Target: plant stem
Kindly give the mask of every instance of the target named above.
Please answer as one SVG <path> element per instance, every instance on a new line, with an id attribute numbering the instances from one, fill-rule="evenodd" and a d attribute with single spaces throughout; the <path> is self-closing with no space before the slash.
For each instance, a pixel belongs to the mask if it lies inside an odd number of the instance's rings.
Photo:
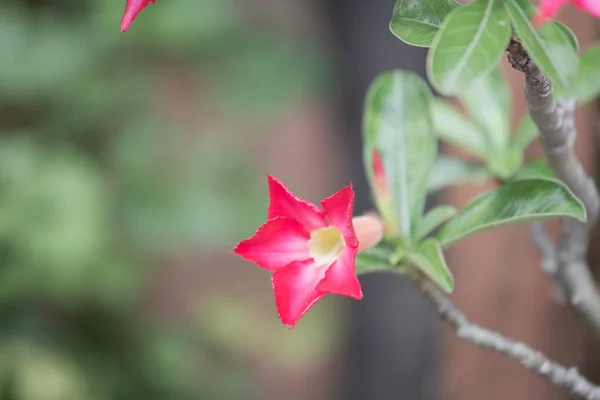
<path id="1" fill-rule="evenodd" d="M 496 332 L 483 328 L 468 320 L 466 316 L 442 290 L 432 282 L 426 279 L 420 279 L 417 283 L 424 295 L 428 298 L 442 318 L 451 325 L 456 332 L 457 336 L 478 346 L 495 351 L 517 361 L 526 368 L 550 381 L 553 385 L 567 389 L 573 395 L 586 400 L 600 400 L 600 387 L 593 384 L 578 372 L 576 368 L 569 368 L 559 364 L 523 343 L 507 338 Z"/>
<path id="2" fill-rule="evenodd" d="M 541 142 L 547 157 L 549 165 L 557 177 L 562 180 L 583 203 L 587 214 L 587 223 L 582 223 L 572 219 L 562 219 L 561 229 L 555 252 L 556 262 L 556 278 L 558 285 L 565 289 L 568 301 L 592 327 L 596 334 L 600 336 L 600 294 L 586 260 L 590 232 L 597 220 L 600 207 L 600 197 L 593 181 L 586 173 L 575 153 L 573 147 L 576 136 L 574 112 L 575 102 L 571 100 L 558 101 L 554 99 L 552 85 L 548 78 L 531 59 L 519 41 L 513 38 L 507 49 L 509 60 L 513 68 L 525 74 L 525 96 L 530 114 L 538 129 Z"/>

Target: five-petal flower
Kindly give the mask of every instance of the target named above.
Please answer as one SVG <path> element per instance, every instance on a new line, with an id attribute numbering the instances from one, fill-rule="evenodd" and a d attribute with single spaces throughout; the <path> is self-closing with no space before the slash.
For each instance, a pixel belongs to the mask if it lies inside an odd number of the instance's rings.
<path id="1" fill-rule="evenodd" d="M 121 21 L 121 31 L 124 32 L 128 30 L 131 24 L 143 8 L 144 8 L 151 3 L 155 3 L 157 0 L 126 0 L 126 6 L 124 14 Z"/>
<path id="2" fill-rule="evenodd" d="M 600 18 L 600 0 L 541 0 L 538 11 L 533 18 L 533 25 L 540 26 L 554 18 L 563 7 L 570 3 L 574 4 L 578 8 Z"/>
<path id="3" fill-rule="evenodd" d="M 352 221 L 354 197 L 354 192 L 351 185 L 344 188 L 321 202 L 322 209 L 311 203 L 301 199 L 288 190 L 281 181 L 268 175 L 270 201 L 267 220 L 252 237 L 240 242 L 233 252 L 248 260 L 254 262 L 262 268 L 273 271 L 272 282 L 279 317 L 283 323 L 291 328 L 295 326 L 298 321 L 314 304 L 328 293 L 346 296 L 360 300 L 363 295 L 355 270 L 355 261 L 358 249 L 358 242 Z"/>

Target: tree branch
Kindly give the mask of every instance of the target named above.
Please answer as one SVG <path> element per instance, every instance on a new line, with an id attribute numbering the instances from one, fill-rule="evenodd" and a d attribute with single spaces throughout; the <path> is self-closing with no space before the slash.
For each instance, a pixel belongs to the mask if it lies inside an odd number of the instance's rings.
<path id="1" fill-rule="evenodd" d="M 558 272 L 557 264 L 556 249 L 551 239 L 544 228 L 543 222 L 537 221 L 530 224 L 531 243 L 537 248 L 541 258 L 541 265 L 544 272 L 552 279 L 556 282 L 553 295 L 554 298 L 559 304 L 564 305 L 566 304 L 566 298 L 564 286 L 557 276 Z"/>
<path id="2" fill-rule="evenodd" d="M 457 336 L 478 346 L 495 351 L 517 361 L 527 369 L 545 378 L 554 385 L 566 389 L 573 395 L 586 400 L 600 400 L 600 387 L 593 384 L 578 372 L 576 368 L 568 368 L 557 363 L 523 343 L 505 337 L 498 333 L 484 328 L 472 323 L 444 293 L 433 283 L 426 279 L 418 280 L 418 285 L 425 296 L 429 299 L 443 319 L 447 322 L 456 330 Z"/>
<path id="3" fill-rule="evenodd" d="M 514 38 L 508 46 L 508 58 L 512 66 L 525 74 L 525 96 L 530 114 L 538 129 L 541 142 L 547 157 L 549 165 L 557 177 L 563 181 L 582 202 L 586 208 L 588 223 L 584 224 L 572 219 L 562 219 L 561 230 L 555 251 L 556 261 L 556 279 L 561 287 L 565 289 L 569 302 L 586 320 L 594 328 L 595 334 L 600 335 L 600 294 L 586 260 L 590 231 L 597 221 L 600 204 L 600 197 L 593 181 L 586 173 L 573 150 L 573 146 L 576 136 L 575 120 L 574 116 L 575 102 L 571 100 L 556 101 L 553 97 L 552 83 L 529 57 L 519 41 Z"/>

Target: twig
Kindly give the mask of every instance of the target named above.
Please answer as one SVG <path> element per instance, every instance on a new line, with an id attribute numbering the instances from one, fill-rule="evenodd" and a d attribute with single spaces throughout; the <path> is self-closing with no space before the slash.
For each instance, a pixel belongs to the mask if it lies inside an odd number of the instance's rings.
<path id="1" fill-rule="evenodd" d="M 538 249 L 541 259 L 542 268 L 546 274 L 555 279 L 558 270 L 556 256 L 555 248 L 551 240 L 546 231 L 542 222 L 538 221 L 539 222 L 534 222 L 530 225 L 531 239 L 532 244 Z"/>
<path id="2" fill-rule="evenodd" d="M 544 272 L 557 283 L 554 288 L 553 297 L 559 304 L 564 305 L 566 301 L 565 289 L 557 277 L 558 269 L 555 248 L 541 221 L 530 223 L 531 242 L 538 250 L 541 257 L 541 265 Z"/>
<path id="3" fill-rule="evenodd" d="M 597 221 L 600 204 L 600 197 L 592 179 L 589 178 L 578 159 L 573 149 L 573 145 L 576 135 L 574 116 L 575 102 L 571 100 L 557 101 L 553 98 L 552 83 L 529 57 L 519 41 L 514 38 L 508 46 L 508 58 L 512 66 L 525 74 L 525 96 L 530 114 L 538 129 L 542 145 L 547 156 L 549 165 L 557 177 L 562 180 L 583 203 L 586 210 L 588 222 L 584 224 L 572 219 L 563 219 L 556 249 L 557 280 L 566 291 L 570 303 L 586 320 L 594 328 L 595 334 L 600 335 L 600 295 L 586 260 L 590 231 Z"/>
<path id="4" fill-rule="evenodd" d="M 468 320 L 462 311 L 431 281 L 423 279 L 418 282 L 421 290 L 434 306 L 443 319 L 447 322 L 456 330 L 457 336 L 478 346 L 495 351 L 517 361 L 527 369 L 545 378 L 556 386 L 564 388 L 573 395 L 586 400 L 600 400 L 600 387 L 593 384 L 582 375 L 573 367 L 569 368 L 559 364 L 523 343 L 505 337 L 498 333 L 479 326 Z"/>

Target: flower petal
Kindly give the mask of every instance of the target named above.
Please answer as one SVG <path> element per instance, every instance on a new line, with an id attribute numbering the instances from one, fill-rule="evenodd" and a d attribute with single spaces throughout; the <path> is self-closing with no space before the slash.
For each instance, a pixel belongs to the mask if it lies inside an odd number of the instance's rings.
<path id="1" fill-rule="evenodd" d="M 354 197 L 355 195 L 351 184 L 328 198 L 324 199 L 321 204 L 332 225 L 339 229 L 345 240 L 346 245 L 356 249 L 358 243 L 352 222 L 354 201 Z"/>
<path id="2" fill-rule="evenodd" d="M 124 32 L 128 30 L 131 24 L 143 8 L 144 8 L 151 2 L 155 4 L 156 0 L 127 0 L 125 11 L 121 21 L 121 31 Z"/>
<path id="3" fill-rule="evenodd" d="M 574 3 L 576 7 L 593 15 L 598 18 L 600 18 L 600 1 L 596 0 L 574 0 Z"/>
<path id="4" fill-rule="evenodd" d="M 294 219 L 303 225 L 309 232 L 327 225 L 324 212 L 315 205 L 299 198 L 290 191 L 281 181 L 274 177 L 267 175 L 270 195 L 270 202 L 267 219 L 271 219 L 275 217 L 286 217 Z"/>
<path id="5" fill-rule="evenodd" d="M 532 19 L 534 26 L 538 27 L 541 26 L 556 16 L 562 7 L 563 8 L 570 0 L 542 0 L 539 4 L 537 13 L 533 17 Z"/>
<path id="6" fill-rule="evenodd" d="M 360 283 L 356 275 L 355 268 L 355 261 L 357 252 L 357 248 L 346 247 L 338 259 L 326 270 L 325 277 L 318 285 L 317 290 L 324 292 L 345 296 L 360 300 L 363 296 Z"/>
<path id="7" fill-rule="evenodd" d="M 274 272 L 272 278 L 272 283 L 275 296 L 275 301 L 279 317 L 283 324 L 287 325 L 290 329 L 294 327 L 300 318 L 319 300 L 326 294 L 315 289 L 319 282 L 323 279 L 326 267 L 317 267 L 311 259 L 303 262 L 294 262 Z"/>
<path id="8" fill-rule="evenodd" d="M 241 256 L 245 259 L 256 263 L 262 268 L 269 270 L 275 270 L 285 266 L 295 261 L 302 261 L 310 259 L 308 248 L 309 235 L 300 223 L 290 218 L 279 217 L 269 220 L 259 228 L 253 237 L 244 240 L 239 243 L 234 250 L 234 253 Z"/>

